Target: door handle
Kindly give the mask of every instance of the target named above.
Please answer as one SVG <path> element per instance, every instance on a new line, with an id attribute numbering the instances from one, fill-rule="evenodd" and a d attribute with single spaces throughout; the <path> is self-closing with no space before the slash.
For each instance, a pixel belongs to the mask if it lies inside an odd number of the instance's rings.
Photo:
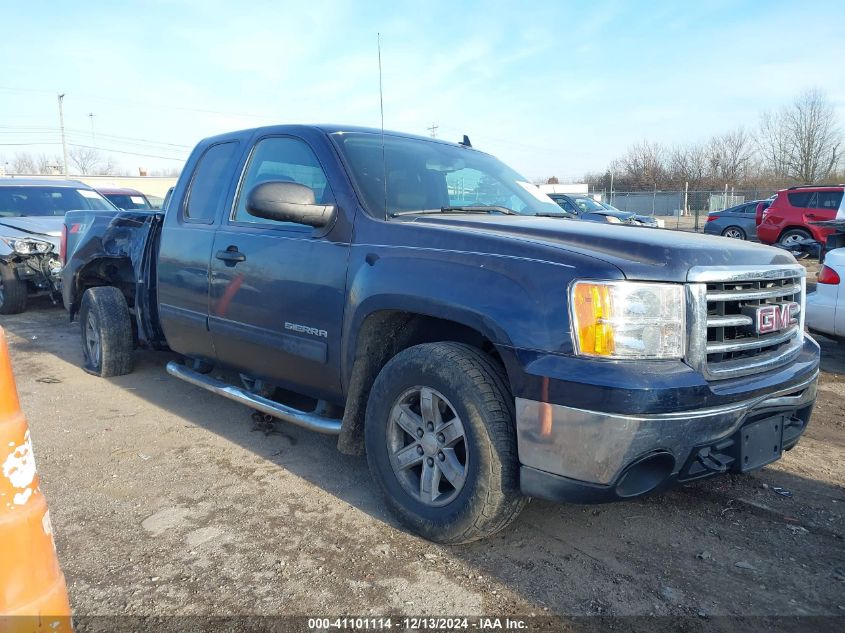
<path id="1" fill-rule="evenodd" d="M 225 262 L 227 266 L 233 266 L 238 263 L 246 260 L 246 255 L 238 251 L 236 247 L 230 247 L 226 250 L 221 250 L 216 252 L 215 256 L 216 258 Z"/>

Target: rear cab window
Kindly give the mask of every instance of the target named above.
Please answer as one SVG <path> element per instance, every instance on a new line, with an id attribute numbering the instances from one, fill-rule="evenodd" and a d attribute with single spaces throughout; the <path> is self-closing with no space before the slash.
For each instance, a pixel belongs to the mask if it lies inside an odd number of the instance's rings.
<path id="1" fill-rule="evenodd" d="M 188 222 L 211 224 L 215 221 L 224 205 L 228 186 L 233 168 L 233 163 L 237 157 L 238 142 L 234 140 L 215 144 L 208 148 L 203 154 L 195 168 L 183 208 L 183 219 Z"/>

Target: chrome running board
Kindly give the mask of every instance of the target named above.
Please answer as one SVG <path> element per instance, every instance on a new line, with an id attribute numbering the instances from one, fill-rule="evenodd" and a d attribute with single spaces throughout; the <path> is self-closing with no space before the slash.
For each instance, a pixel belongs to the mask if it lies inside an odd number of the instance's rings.
<path id="1" fill-rule="evenodd" d="M 290 407 L 252 393 L 242 388 L 194 371 L 174 361 L 169 361 L 166 366 L 167 372 L 171 375 L 194 385 L 282 420 L 316 432 L 332 435 L 339 435 L 341 431 L 341 420 L 324 417 L 312 412 L 308 412 Z"/>

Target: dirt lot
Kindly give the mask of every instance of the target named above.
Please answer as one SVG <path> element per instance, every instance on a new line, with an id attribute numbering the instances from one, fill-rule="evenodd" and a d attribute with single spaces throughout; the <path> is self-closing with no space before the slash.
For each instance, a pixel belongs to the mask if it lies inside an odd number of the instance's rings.
<path id="1" fill-rule="evenodd" d="M 1 319 L 10 340 L 20 396 L 31 426 L 39 470 L 51 510 L 59 554 L 76 614 L 437 614 L 688 615 L 703 621 L 717 615 L 842 615 L 845 611 L 845 376 L 845 346 L 823 340 L 823 370 L 817 408 L 807 436 L 781 462 L 753 475 L 724 477 L 638 501 L 589 508 L 533 501 L 516 523 L 497 537 L 468 546 L 440 548 L 399 530 L 371 486 L 365 460 L 338 455 L 333 439 L 281 424 L 270 436 L 254 429 L 247 409 L 167 376 L 168 353 L 138 353 L 135 374 L 105 381 L 82 372 L 78 324 L 68 324 L 65 312 L 41 300 L 26 314 Z"/>

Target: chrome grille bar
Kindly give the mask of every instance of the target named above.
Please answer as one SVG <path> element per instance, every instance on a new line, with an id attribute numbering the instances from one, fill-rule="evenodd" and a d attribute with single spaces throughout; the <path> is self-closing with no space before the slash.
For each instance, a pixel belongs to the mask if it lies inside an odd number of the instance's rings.
<path id="1" fill-rule="evenodd" d="M 725 290 L 706 293 L 707 301 L 732 301 L 755 300 L 774 298 L 781 298 L 798 294 L 801 290 L 800 284 L 792 284 L 788 286 L 782 286 L 770 288 L 745 290 L 746 289 L 732 290 Z"/>
<path id="2" fill-rule="evenodd" d="M 687 362 L 710 380 L 728 379 L 771 370 L 790 362 L 797 356 L 803 344 L 805 281 L 806 272 L 802 265 L 787 265 L 774 266 L 698 267 L 691 269 L 688 275 L 688 322 L 690 326 L 687 357 Z M 793 301 L 801 307 L 792 309 L 792 315 L 798 319 L 797 323 L 785 329 L 769 334 L 759 334 L 754 327 L 754 309 L 760 306 L 783 304 Z"/>
<path id="3" fill-rule="evenodd" d="M 706 322 L 708 328 L 713 327 L 726 327 L 749 326 L 753 324 L 751 317 L 742 315 L 736 316 L 724 316 L 708 317 Z"/>
<path id="4" fill-rule="evenodd" d="M 737 351 L 742 351 L 762 348 L 777 345 L 786 341 L 794 337 L 798 327 L 794 326 L 782 332 L 760 336 L 749 340 L 741 339 L 723 343 L 707 344 L 706 349 L 708 355 L 713 354 Z"/>

